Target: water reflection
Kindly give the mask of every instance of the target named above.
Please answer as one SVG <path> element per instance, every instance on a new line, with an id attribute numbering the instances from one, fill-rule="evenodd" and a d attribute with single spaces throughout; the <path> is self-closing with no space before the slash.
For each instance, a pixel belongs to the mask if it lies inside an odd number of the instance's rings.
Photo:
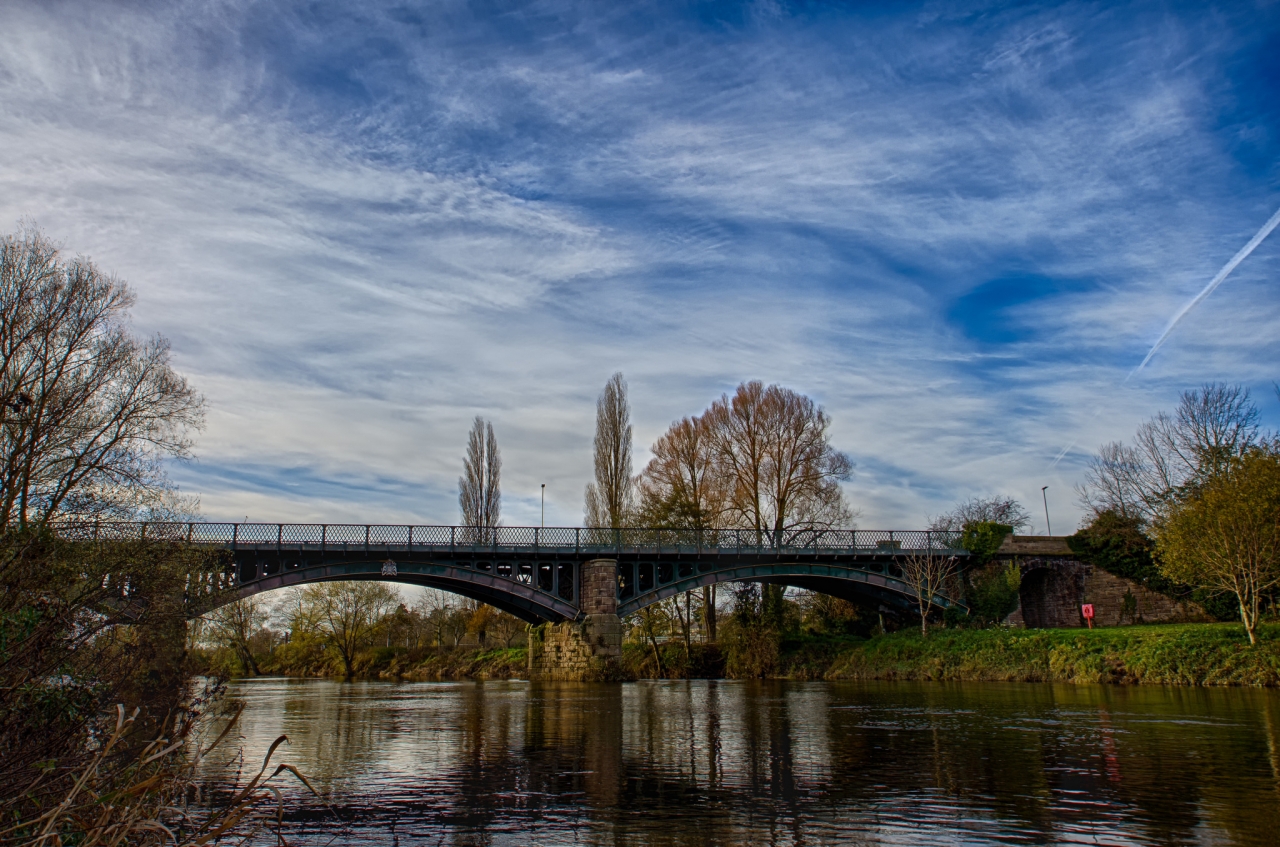
<path id="1" fill-rule="evenodd" d="M 290 735 L 285 759 L 301 768 L 324 795 L 327 805 L 294 790 L 288 824 L 294 838 L 307 843 L 696 845 L 747 843 L 777 845 L 968 843 L 1274 844 L 1280 822 L 1280 696 L 1263 691 L 1063 686 L 688 682 L 658 682 L 608 686 L 506 682 L 443 684 L 344 683 L 310 680 L 258 680 L 238 684 L 232 693 L 247 703 L 242 722 L 245 757 L 254 762 L 279 733 Z"/>

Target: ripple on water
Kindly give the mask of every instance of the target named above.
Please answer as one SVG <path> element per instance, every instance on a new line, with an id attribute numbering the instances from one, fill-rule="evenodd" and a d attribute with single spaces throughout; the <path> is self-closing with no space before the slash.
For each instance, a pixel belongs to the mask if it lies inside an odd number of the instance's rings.
<path id="1" fill-rule="evenodd" d="M 286 828 L 295 841 L 337 844 L 730 844 L 1269 844 L 1280 827 L 1280 698 L 1274 692 L 1070 686 L 692 682 L 650 682 L 609 686 L 502 682 L 437 684 L 261 679 L 234 684 L 231 694 L 246 703 L 239 728 L 246 762 L 258 762 L 273 739 L 284 732 L 291 739 L 279 758 L 299 767 L 324 796 L 317 800 L 299 786 L 289 786 Z M 208 762 L 205 775 L 212 783 L 227 779 L 217 760 Z"/>

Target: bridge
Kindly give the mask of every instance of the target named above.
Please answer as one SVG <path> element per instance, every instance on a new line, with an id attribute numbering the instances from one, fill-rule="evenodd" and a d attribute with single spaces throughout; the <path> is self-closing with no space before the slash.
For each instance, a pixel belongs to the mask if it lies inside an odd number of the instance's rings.
<path id="1" fill-rule="evenodd" d="M 229 554 L 229 571 L 219 576 L 215 597 L 231 600 L 278 588 L 335 580 L 379 580 L 437 588 L 488 603 L 530 623 L 576 621 L 612 606 L 618 616 L 627 616 L 655 602 L 697 588 L 723 582 L 751 581 L 800 587 L 858 602 L 908 609 L 915 603 L 915 592 L 902 578 L 901 562 L 913 553 L 965 557 L 956 532 L 797 529 L 778 533 L 741 530 L 606 529 L 563 527 L 476 527 L 392 525 L 220 523 L 101 523 L 66 526 L 61 534 L 88 540 L 167 540 L 225 549 Z M 932 602 L 941 609 L 956 604 L 950 597 L 935 595 Z"/>

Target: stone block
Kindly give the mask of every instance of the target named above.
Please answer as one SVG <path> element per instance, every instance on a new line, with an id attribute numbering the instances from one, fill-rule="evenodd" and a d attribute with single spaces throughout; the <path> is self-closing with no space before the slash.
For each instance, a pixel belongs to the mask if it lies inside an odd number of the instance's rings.
<path id="1" fill-rule="evenodd" d="M 528 651 L 528 673 L 531 681 L 605 681 L 621 679 L 620 665 L 622 629 L 620 620 L 616 614 L 589 614 L 582 622 L 569 622 L 542 625 L 531 630 Z"/>

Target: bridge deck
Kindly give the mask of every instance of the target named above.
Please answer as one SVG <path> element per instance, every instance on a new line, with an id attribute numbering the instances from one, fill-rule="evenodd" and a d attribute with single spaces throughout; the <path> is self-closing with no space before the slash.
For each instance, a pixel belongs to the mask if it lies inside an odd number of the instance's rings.
<path id="1" fill-rule="evenodd" d="M 618 561 L 618 609 L 625 614 L 682 591 L 721 581 L 749 580 L 793 584 L 843 596 L 847 594 L 901 604 L 910 593 L 897 561 L 916 553 L 964 557 L 957 534 L 921 531 L 797 530 L 766 534 L 747 530 L 604 529 L 563 527 L 505 527 L 491 528 L 403 525 L 190 523 L 103 523 L 62 525 L 64 537 L 104 540 L 170 540 L 225 548 L 232 554 L 233 570 L 229 577 L 241 596 L 291 585 L 342 579 L 383 579 L 444 589 L 485 601 L 530 621 L 572 619 L 579 614 L 581 565 L 595 558 Z M 950 599 L 938 596 L 935 603 L 950 606 Z"/>
<path id="2" fill-rule="evenodd" d="M 775 533 L 750 530 L 610 529 L 563 527 L 504 527 L 490 528 L 414 525 L 100 522 L 63 525 L 62 534 L 68 537 L 123 540 L 156 539 L 223 545 L 233 549 L 269 550 L 274 549 L 354 551 L 367 549 L 436 552 L 514 552 L 582 556 L 625 553 L 666 554 L 775 554 L 781 552 L 838 555 L 890 555 L 921 551 L 965 555 L 956 532 L 796 529 Z"/>

